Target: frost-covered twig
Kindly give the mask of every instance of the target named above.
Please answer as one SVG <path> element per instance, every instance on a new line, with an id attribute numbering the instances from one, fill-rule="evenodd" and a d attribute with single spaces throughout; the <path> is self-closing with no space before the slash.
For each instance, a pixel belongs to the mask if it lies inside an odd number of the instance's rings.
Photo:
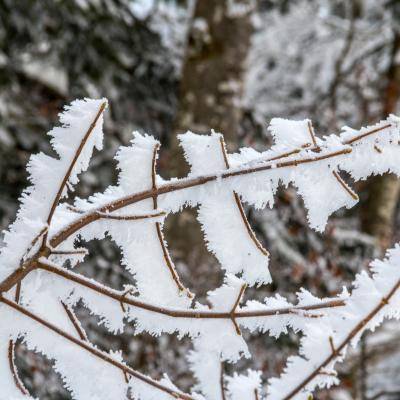
<path id="1" fill-rule="evenodd" d="M 82 348 L 103 361 L 110 364 L 131 376 L 136 378 L 157 389 L 170 395 L 174 398 L 185 400 L 193 400 L 193 397 L 190 396 L 178 391 L 171 389 L 164 385 L 162 385 L 155 381 L 127 366 L 89 344 L 85 341 L 87 340 L 77 339 L 71 335 L 45 320 L 36 315 L 28 310 L 25 309 L 16 303 L 1 296 L 0 297 L 0 302 L 15 310 L 17 312 L 21 314 L 51 331 L 76 345 Z"/>
<path id="2" fill-rule="evenodd" d="M 145 310 L 153 313 L 167 316 L 173 318 L 198 319 L 222 319 L 235 321 L 235 328 L 238 329 L 236 320 L 246 318 L 254 318 L 279 316 L 289 314 L 301 315 L 307 318 L 306 312 L 335 307 L 343 307 L 347 302 L 343 299 L 337 299 L 319 302 L 313 304 L 275 308 L 262 307 L 258 309 L 248 310 L 238 310 L 238 305 L 243 293 L 245 285 L 243 285 L 231 311 L 228 312 L 215 310 L 207 311 L 200 309 L 197 310 L 162 307 L 141 301 L 128 296 L 126 292 L 121 292 L 107 287 L 95 281 L 78 274 L 45 262 L 39 261 L 36 268 L 55 274 L 63 278 L 71 281 L 112 299 L 119 303 Z"/>
<path id="3" fill-rule="evenodd" d="M 322 231 L 330 214 L 343 206 L 352 207 L 359 198 L 340 176 L 340 171 L 348 172 L 356 181 L 389 171 L 400 174 L 398 163 L 400 148 L 399 118 L 392 116 L 375 126 L 355 131 L 347 128 L 338 136 L 316 137 L 310 120 L 298 121 L 272 120 L 270 129 L 276 143 L 264 153 L 242 148 L 238 154 L 227 154 L 222 136 L 214 132 L 209 136 L 199 136 L 190 132 L 179 137 L 191 170 L 187 177 L 165 181 L 156 172 L 159 143 L 152 137 L 135 133 L 131 145 L 123 148 L 117 154 L 119 177 L 117 184 L 86 200 L 76 199 L 73 206 L 60 201 L 86 168 L 94 147 L 101 148 L 101 123 L 106 101 L 86 101 L 74 103 L 61 117 L 64 126 L 52 131 L 52 144 L 60 158 L 56 159 L 41 155 L 33 157 L 29 165 L 32 185 L 24 194 L 17 220 L 6 234 L 6 245 L 0 255 L 0 313 L 5 322 L 0 329 L 0 349 L 8 351 L 9 370 L 4 372 L 0 363 L 0 381 L 8 398 L 25 395 L 14 366 L 13 343 L 20 337 L 33 349 L 42 352 L 55 361 L 55 365 L 75 398 L 123 398 L 129 390 L 135 399 L 149 400 L 176 397 L 184 399 L 203 399 L 200 394 L 185 395 L 166 378 L 158 382 L 126 366 L 121 355 L 101 352 L 91 344 L 72 309 L 80 300 L 113 333 L 121 332 L 126 322 L 134 323 L 136 333 L 189 335 L 195 346 L 188 358 L 201 392 L 208 400 L 261 398 L 260 374 L 252 370 L 245 375 L 222 376 L 221 369 L 222 362 L 233 362 L 250 355 L 240 328 L 278 336 L 290 329 L 303 332 L 300 357 L 289 359 L 288 367 L 280 378 L 270 380 L 267 390 L 271 400 L 305 396 L 317 386 L 328 386 L 336 382 L 334 363 L 343 357 L 348 343 L 356 340 L 365 328 L 375 326 L 384 317 L 399 317 L 399 271 L 393 268 L 392 257 L 400 266 L 400 250 L 392 250 L 390 259 L 373 265 L 374 276 L 358 276 L 352 295 L 345 291 L 335 299 L 317 299 L 304 289 L 298 292 L 296 306 L 278 295 L 259 302 L 251 300 L 240 306 L 245 287 L 269 283 L 272 279 L 268 269 L 268 253 L 259 241 L 247 220 L 242 202 L 259 207 L 272 206 L 278 185 L 295 184 L 307 207 L 310 226 Z M 223 286 L 208 293 L 208 306 L 192 302 L 193 296 L 180 280 L 163 235 L 164 219 L 171 213 L 178 212 L 185 206 L 198 207 L 198 216 L 208 248 L 217 258 L 226 274 Z M 86 249 L 75 247 L 76 239 L 101 239 L 109 235 L 123 251 L 123 263 L 136 283 L 121 290 L 115 290 L 71 271 L 64 265 L 67 260 L 73 266 L 87 255 Z M 95 385 L 87 378 L 91 373 L 103 376 L 101 384 Z M 72 368 L 77 357 L 85 364 L 77 375 Z M 374 307 L 362 300 L 366 293 L 376 301 Z M 110 365 L 125 373 L 125 381 L 110 369 Z M 57 335 L 53 336 L 38 328 L 37 324 Z"/>

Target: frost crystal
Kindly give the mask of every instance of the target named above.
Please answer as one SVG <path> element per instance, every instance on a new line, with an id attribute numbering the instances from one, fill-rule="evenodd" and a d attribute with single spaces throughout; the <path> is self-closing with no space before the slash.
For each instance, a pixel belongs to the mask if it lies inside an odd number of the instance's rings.
<path id="1" fill-rule="evenodd" d="M 352 207 L 359 198 L 339 174 L 346 172 L 355 180 L 362 180 L 373 174 L 391 172 L 400 175 L 399 118 L 392 116 L 376 125 L 356 131 L 346 127 L 339 136 L 317 137 L 309 120 L 297 121 L 273 119 L 270 128 L 275 144 L 263 154 L 251 149 L 241 149 L 237 154 L 227 154 L 222 135 L 213 132 L 202 136 L 189 132 L 179 137 L 190 171 L 187 177 L 165 181 L 157 174 L 158 142 L 151 136 L 134 133 L 132 143 L 117 152 L 119 176 L 116 184 L 86 199 L 74 199 L 73 205 L 63 200 L 78 181 L 80 173 L 86 170 L 94 148 L 101 150 L 103 113 L 107 104 L 106 100 L 74 101 L 60 116 L 61 126 L 50 131 L 51 143 L 59 158 L 54 158 L 41 154 L 32 157 L 28 165 L 31 185 L 23 194 L 16 220 L 5 234 L 5 246 L 1 249 L 0 290 L 0 372 L 1 400 L 31 398 L 19 378 L 14 362 L 14 343 L 21 338 L 30 349 L 45 354 L 52 361 L 74 399 L 123 399 L 127 397 L 144 400 L 177 398 L 219 400 L 262 399 L 264 394 L 270 399 L 305 399 L 317 388 L 330 387 L 338 382 L 334 368 L 344 358 L 349 345 L 355 345 L 365 330 L 374 330 L 385 318 L 400 319 L 400 246 L 388 251 L 386 260 L 371 263 L 371 276 L 364 272 L 356 277 L 351 294 L 346 291 L 334 298 L 319 299 L 304 289 L 298 291 L 296 305 L 277 294 L 262 301 L 243 300 L 246 287 L 271 283 L 272 278 L 268 269 L 269 254 L 257 238 L 247 220 L 244 204 L 260 208 L 272 205 L 278 185 L 293 185 L 304 199 L 310 226 L 322 232 L 329 216 L 341 207 Z M 193 342 L 193 349 L 187 357 L 197 383 L 191 394 L 184 393 L 165 376 L 158 382 L 127 366 L 120 352 L 103 352 L 91 343 L 74 313 L 74 307 L 80 301 L 112 333 L 122 332 L 126 323 L 134 324 L 136 333 L 188 335 Z M 179 278 L 163 234 L 164 220 L 168 214 L 179 212 L 184 207 L 198 207 L 198 217 L 208 249 L 215 255 L 225 273 L 224 285 L 208 293 L 207 305 L 199 302 Z M 277 337 L 291 329 L 302 334 L 299 356 L 291 356 L 281 377 L 271 378 L 262 389 L 261 372 L 249 370 L 246 374 L 224 375 L 224 364 L 252 357 L 242 334 L 243 329 Z M 118 291 L 73 272 L 72 268 L 86 256 L 88 250 L 76 247 L 77 239 L 91 240 L 110 237 L 121 249 L 123 265 L 132 276 L 132 284 Z"/>

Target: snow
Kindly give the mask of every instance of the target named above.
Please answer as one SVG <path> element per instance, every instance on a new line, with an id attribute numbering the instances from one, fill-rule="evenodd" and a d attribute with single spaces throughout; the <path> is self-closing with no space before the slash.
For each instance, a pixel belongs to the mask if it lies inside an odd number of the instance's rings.
<path id="1" fill-rule="evenodd" d="M 61 301 L 73 308 L 80 301 L 113 335 L 122 332 L 126 323 L 134 324 L 135 334 L 146 332 L 152 335 L 175 334 L 180 338 L 187 336 L 193 341 L 193 349 L 188 356 L 190 367 L 197 382 L 193 399 L 221 399 L 221 363 L 234 363 L 251 356 L 241 329 L 277 337 L 291 330 L 302 335 L 298 356 L 291 356 L 282 375 L 269 380 L 266 390 L 269 399 L 280 399 L 286 395 L 305 400 L 315 388 L 329 387 L 338 383 L 334 366 L 344 358 L 348 345 L 355 346 L 364 330 L 374 330 L 385 319 L 400 319 L 400 246 L 390 249 L 385 260 L 374 260 L 368 272 L 357 275 L 350 294 L 345 290 L 335 298 L 319 299 L 303 288 L 295 295 L 298 300 L 294 304 L 278 294 L 260 301 L 242 300 L 247 286 L 271 283 L 272 278 L 268 270 L 268 254 L 255 237 L 242 214 L 241 201 L 259 208 L 272 205 L 278 185 L 293 185 L 304 200 L 311 227 L 322 232 L 329 216 L 341 207 L 353 207 L 358 198 L 338 175 L 344 170 L 356 180 L 387 172 L 400 173 L 397 161 L 400 154 L 400 119 L 393 116 L 375 125 L 356 131 L 346 127 L 342 133 L 312 140 L 309 121 L 272 120 L 270 128 L 275 143 L 264 153 L 242 148 L 237 154 L 227 154 L 221 135 L 214 132 L 202 136 L 189 132 L 179 138 L 191 170 L 186 178 L 163 180 L 153 169 L 159 143 L 153 137 L 135 132 L 129 146 L 122 147 L 117 154 L 119 176 L 115 185 L 86 199 L 75 199 L 72 209 L 63 199 L 79 181 L 79 174 L 87 169 L 94 148 L 102 148 L 102 110 L 105 100 L 74 101 L 59 118 L 63 126 L 50 131 L 51 143 L 59 159 L 40 154 L 32 157 L 28 166 L 32 186 L 24 192 L 16 221 L 6 233 L 0 256 L 1 265 L 0 282 L 32 256 L 72 277 L 68 279 L 41 269 L 34 270 L 23 279 L 20 305 L 35 315 L 49 321 L 78 341 L 80 336 L 63 310 Z M 172 398 L 170 394 L 156 388 L 136 375 L 126 383 L 122 371 L 14 309 L 1 300 L 0 305 L 0 339 L 3 362 L 0 367 L 0 383 L 6 398 L 21 398 L 6 362 L 8 340 L 22 338 L 29 348 L 42 353 L 54 361 L 66 387 L 75 399 L 94 399 L 125 398 L 128 389 L 134 398 L 147 400 Z M 179 279 L 162 232 L 165 216 L 179 211 L 184 207 L 199 207 L 198 220 L 202 227 L 208 249 L 215 254 L 225 273 L 223 285 L 207 293 L 207 302 L 202 304 L 177 283 Z M 123 290 L 112 290 L 88 279 L 83 280 L 92 288 L 74 282 L 70 268 L 82 261 L 85 255 L 54 255 L 38 258 L 38 251 L 47 230 L 49 250 L 75 251 L 76 239 L 88 240 L 111 238 L 121 249 L 123 264 L 132 277 L 132 284 Z M 248 371 L 247 375 L 227 375 L 222 378 L 229 400 L 235 400 L 261 394 L 260 372 Z M 49 244 L 56 234 L 90 216 L 96 216 L 91 224 L 84 224 L 54 249 Z M 345 305 L 308 310 L 302 308 L 334 300 L 343 301 Z M 115 206 L 134 194 L 139 200 L 121 208 Z M 158 384 L 178 392 L 166 375 Z M 118 295 L 137 301 L 135 305 L 121 305 Z M 102 353 L 122 364 L 122 353 Z M 150 214 L 149 218 L 132 220 L 127 217 Z M 162 191 L 155 202 L 155 187 Z M 172 191 L 173 185 L 186 188 Z M 30 243 L 40 233 L 38 243 Z M 12 300 L 13 291 L 4 296 Z M 58 205 L 52 218 L 53 204 Z M 258 317 L 248 313 L 258 311 Z"/>

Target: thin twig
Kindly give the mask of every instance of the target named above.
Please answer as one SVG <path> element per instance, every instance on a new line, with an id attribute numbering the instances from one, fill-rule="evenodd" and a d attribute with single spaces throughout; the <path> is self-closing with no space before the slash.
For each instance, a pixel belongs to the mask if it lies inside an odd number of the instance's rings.
<path id="1" fill-rule="evenodd" d="M 157 159 L 158 151 L 160 146 L 158 142 L 154 147 L 153 152 L 152 161 L 151 172 L 152 170 L 151 176 L 152 184 L 152 188 L 155 192 L 157 188 L 156 179 L 156 175 Z M 157 195 L 153 195 L 153 208 L 156 209 L 158 208 L 157 199 Z"/>
<path id="2" fill-rule="evenodd" d="M 224 180 L 236 176 L 256 173 L 262 171 L 280 168 L 294 167 L 301 164 L 314 162 L 350 153 L 352 148 L 321 155 L 297 160 L 292 159 L 285 162 L 272 163 L 263 164 L 259 166 L 229 171 L 220 175 L 215 175 L 201 176 L 193 178 L 187 178 L 172 182 L 168 182 L 155 189 L 148 190 L 117 199 L 103 206 L 84 214 L 74 222 L 56 233 L 50 241 L 50 245 L 55 248 L 73 234 L 87 225 L 99 219 L 98 212 L 114 211 L 143 200 L 164 194 L 202 185 L 219 179 Z M 25 263 L 22 267 L 18 268 L 0 283 L 0 293 L 8 291 L 31 271 L 35 268 L 34 263 L 41 257 L 48 257 L 50 253 L 45 249 L 40 251 Z M 351 145 L 368 136 L 391 127 L 391 123 L 381 127 L 373 129 L 358 135 L 344 142 L 345 145 Z"/>
<path id="3" fill-rule="evenodd" d="M 220 382 L 221 400 L 226 400 L 225 392 L 224 377 L 224 365 L 222 362 L 220 365 Z"/>
<path id="4" fill-rule="evenodd" d="M 162 211 L 158 212 L 146 214 L 132 215 L 114 215 L 104 212 L 98 212 L 99 217 L 102 219 L 120 220 L 127 221 L 140 220 L 154 218 L 160 217 L 166 215 L 166 212 Z"/>
<path id="5" fill-rule="evenodd" d="M 366 137 L 391 127 L 393 126 L 389 123 L 381 127 L 376 128 L 354 137 L 353 138 L 343 142 L 343 144 L 348 145 L 350 145 Z"/>
<path id="6" fill-rule="evenodd" d="M 339 183 L 345 190 L 354 200 L 358 201 L 359 199 L 358 195 L 353 191 L 341 177 L 336 171 L 332 171 L 333 174 Z"/>
<path id="7" fill-rule="evenodd" d="M 400 287 L 400 279 L 392 288 L 386 297 L 384 297 L 374 309 L 354 327 L 345 339 L 341 343 L 338 347 L 334 346 L 332 337 L 329 337 L 329 342 L 332 350 L 332 354 L 328 357 L 309 375 L 294 389 L 282 400 L 288 400 L 294 397 L 298 393 L 304 389 L 315 377 L 320 374 L 321 369 L 323 369 L 338 357 L 343 349 L 344 349 L 359 332 L 363 330 L 368 323 L 376 315 L 388 304 L 390 300 L 394 295 Z"/>
<path id="8" fill-rule="evenodd" d="M 259 241 L 248 220 L 238 193 L 233 190 L 234 199 L 239 211 L 242 220 L 245 226 L 247 232 L 249 236 L 256 246 L 259 251 L 265 256 L 269 256 L 269 252 L 263 247 L 260 241 Z M 230 167 L 227 154 L 226 147 L 223 137 L 221 135 L 220 140 L 220 144 L 226 168 L 229 169 Z"/>
<path id="9" fill-rule="evenodd" d="M 311 120 L 308 120 L 307 124 L 308 126 L 309 133 L 312 141 L 313 147 L 314 151 L 315 150 L 319 149 L 319 146 L 317 145 L 315 133 L 312 124 Z"/>
<path id="10" fill-rule="evenodd" d="M 122 295 L 122 300 L 120 301 L 120 305 L 123 313 L 127 312 L 126 311 L 125 304 L 124 306 L 124 301 L 127 295 L 133 293 L 135 289 L 132 287 L 131 287 L 124 291 L 124 293 Z"/>
<path id="11" fill-rule="evenodd" d="M 24 395 L 29 395 L 29 392 L 20 378 L 17 367 L 15 364 L 15 354 L 16 342 L 11 339 L 8 346 L 8 353 L 9 367 L 14 380 L 16 386 L 20 392 Z M 15 299 L 16 303 L 19 303 L 20 299 L 21 287 L 22 285 L 20 281 L 16 286 L 16 290 Z"/>
<path id="12" fill-rule="evenodd" d="M 8 354 L 9 366 L 11 372 L 16 386 L 20 391 L 23 395 L 29 395 L 29 392 L 24 385 L 19 376 L 16 365 L 15 364 L 15 343 L 13 340 L 9 340 L 8 350 Z"/>
<path id="13" fill-rule="evenodd" d="M 81 285 L 94 291 L 124 304 L 159 314 L 175 318 L 213 319 L 233 319 L 259 317 L 282 315 L 293 313 L 293 310 L 304 311 L 311 311 L 344 306 L 346 301 L 340 299 L 332 300 L 304 306 L 295 306 L 282 308 L 254 310 L 250 311 L 236 310 L 238 303 L 234 305 L 234 311 L 224 312 L 196 310 L 178 309 L 163 307 L 143 302 L 134 298 L 127 296 L 127 293 L 118 291 L 102 285 L 92 280 L 78 274 L 48 263 L 40 262 L 36 267 L 54 274 Z M 238 296 L 239 302 L 245 288 L 242 287 L 240 296 Z"/>
<path id="14" fill-rule="evenodd" d="M 51 251 L 50 255 L 87 255 L 88 253 L 89 252 L 85 249 L 63 250 L 55 250 L 51 249 Z"/>
<path id="15" fill-rule="evenodd" d="M 107 354 L 94 347 L 87 342 L 76 338 L 54 325 L 14 302 L 4 297 L 0 296 L 0 302 L 1 302 L 18 312 L 65 339 L 70 342 L 82 348 L 103 361 L 108 363 L 134 377 L 153 387 L 170 395 L 175 399 L 194 400 L 191 396 L 172 389 L 148 377 L 116 360 Z"/>
<path id="16" fill-rule="evenodd" d="M 20 263 L 20 267 L 22 267 L 23 264 L 29 254 L 31 250 L 36 244 L 42 236 L 48 232 L 48 226 L 44 226 L 40 231 L 34 238 L 29 245 L 21 259 Z"/>
<path id="17" fill-rule="evenodd" d="M 157 237 L 159 241 L 162 251 L 164 260 L 173 279 L 179 291 L 180 292 L 185 292 L 188 298 L 193 298 L 194 296 L 183 284 L 180 279 L 170 255 L 163 236 L 162 227 L 160 222 L 155 222 Z M 156 180 L 156 164 L 159 147 L 158 142 L 154 147 L 153 151 L 151 171 L 152 190 L 156 193 L 157 189 Z M 153 208 L 156 209 L 158 208 L 157 196 L 156 194 L 152 197 L 153 203 Z"/>
<path id="18" fill-rule="evenodd" d="M 240 328 L 236 320 L 236 310 L 240 302 L 245 290 L 247 286 L 245 283 L 241 288 L 234 304 L 231 310 L 230 314 L 232 322 L 238 335 L 242 335 L 241 334 Z"/>
<path id="19" fill-rule="evenodd" d="M 100 107 L 98 112 L 95 117 L 81 141 L 81 142 L 66 172 L 56 195 L 54 199 L 49 213 L 47 219 L 47 225 L 50 226 L 55 210 L 58 205 L 65 188 L 73 170 L 86 143 L 90 135 L 93 131 L 100 117 L 104 111 L 107 105 L 107 102 L 103 102 Z M 44 237 L 43 243 L 46 244 L 47 238 L 47 232 Z"/>
<path id="20" fill-rule="evenodd" d="M 61 303 L 68 317 L 73 325 L 81 340 L 85 341 L 89 341 L 86 333 L 82 327 L 75 314 L 71 307 L 67 304 L 65 302 L 61 301 Z"/>

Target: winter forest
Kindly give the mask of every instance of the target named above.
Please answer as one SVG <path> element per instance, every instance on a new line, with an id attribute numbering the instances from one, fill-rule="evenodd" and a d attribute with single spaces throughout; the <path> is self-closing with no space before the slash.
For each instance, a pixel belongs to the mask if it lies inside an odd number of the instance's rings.
<path id="1" fill-rule="evenodd" d="M 400 1 L 391 0 L 0 0 L 0 400 L 174 400 L 400 400 L 400 24 Z"/>

